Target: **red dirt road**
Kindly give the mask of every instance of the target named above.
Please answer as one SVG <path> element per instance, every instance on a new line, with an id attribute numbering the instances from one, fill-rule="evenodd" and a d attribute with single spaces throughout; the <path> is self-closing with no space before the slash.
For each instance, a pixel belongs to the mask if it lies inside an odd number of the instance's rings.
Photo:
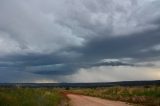
<path id="1" fill-rule="evenodd" d="M 67 94 L 67 96 L 70 100 L 70 102 L 71 106 L 132 106 L 128 104 L 127 104 L 124 102 L 115 101 L 107 100 L 102 99 L 94 97 L 87 96 L 72 94 Z"/>

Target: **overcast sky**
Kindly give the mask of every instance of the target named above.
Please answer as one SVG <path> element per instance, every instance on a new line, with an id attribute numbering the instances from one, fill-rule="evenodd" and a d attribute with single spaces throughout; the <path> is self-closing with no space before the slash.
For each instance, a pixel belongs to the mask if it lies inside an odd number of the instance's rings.
<path id="1" fill-rule="evenodd" d="M 135 80 L 160 80 L 160 0 L 0 0 L 0 82 L 101 82 Z"/>

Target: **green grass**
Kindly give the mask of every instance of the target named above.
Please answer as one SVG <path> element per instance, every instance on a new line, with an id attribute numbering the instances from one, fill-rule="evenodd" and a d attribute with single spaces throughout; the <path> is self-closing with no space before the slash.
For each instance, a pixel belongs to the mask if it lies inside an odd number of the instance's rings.
<path id="1" fill-rule="evenodd" d="M 59 105 L 63 99 L 63 98 L 57 90 L 53 89 L 49 89 L 35 88 L 0 88 L 0 106 L 59 106 Z"/>
<path id="2" fill-rule="evenodd" d="M 118 86 L 120 87 L 115 87 L 99 88 L 94 88 L 96 89 L 92 88 L 78 89 L 71 89 L 70 92 L 82 94 L 92 96 L 98 97 L 106 99 L 117 100 L 131 103 L 138 104 L 146 106 L 160 106 L 160 87 L 158 86 L 139 87 L 122 87 Z"/>

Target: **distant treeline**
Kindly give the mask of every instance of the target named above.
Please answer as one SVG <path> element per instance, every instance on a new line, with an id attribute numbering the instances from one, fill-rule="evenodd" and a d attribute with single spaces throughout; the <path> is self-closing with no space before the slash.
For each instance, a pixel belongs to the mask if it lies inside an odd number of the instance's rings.
<path id="1" fill-rule="evenodd" d="M 39 88 L 45 87 L 48 88 L 58 87 L 63 88 L 79 88 L 77 87 L 82 88 L 89 88 L 104 87 L 120 86 L 143 86 L 156 85 L 160 85 L 160 80 L 155 80 L 153 81 L 129 81 L 113 82 L 106 82 L 90 83 L 0 83 L 0 87 L 24 87 Z"/>

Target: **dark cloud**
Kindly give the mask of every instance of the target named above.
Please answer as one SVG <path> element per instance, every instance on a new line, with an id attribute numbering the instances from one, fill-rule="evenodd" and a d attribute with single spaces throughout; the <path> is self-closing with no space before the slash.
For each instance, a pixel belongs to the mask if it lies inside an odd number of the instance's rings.
<path id="1" fill-rule="evenodd" d="M 98 63 L 93 65 L 91 65 L 95 67 L 100 66 L 135 66 L 133 64 L 125 63 L 118 61 L 116 62 L 108 62 Z"/>
<path id="2" fill-rule="evenodd" d="M 152 66 L 154 66 L 154 62 L 160 60 L 160 49 L 155 45 L 160 45 L 160 14 L 159 12 L 160 8 L 159 4 L 160 4 L 159 0 L 124 0 L 123 3 L 118 0 L 75 0 L 65 0 L 57 1 L 53 0 L 25 1 L 24 0 L 20 1 L 17 0 L 13 1 L 9 0 L 9 1 L 2 0 L 0 3 L 0 73 L 11 76 L 17 76 L 14 74 L 20 72 L 22 76 L 31 76 L 32 80 L 34 76 L 39 79 L 44 76 L 49 79 L 53 76 L 59 81 L 59 77 L 76 74 L 81 69 L 89 69 L 97 67 L 117 67 L 121 66 L 126 67 L 138 67 L 137 63 L 149 62 L 152 61 Z M 106 59 L 110 59 L 110 61 L 102 61 Z M 123 60 L 129 58 L 132 60 Z M 8 78 L 6 81 L 12 80 Z M 119 60 L 117 62 L 113 59 Z M 9 74 L 10 71 L 13 74 Z"/>
<path id="3" fill-rule="evenodd" d="M 145 53 L 140 51 L 142 50 L 153 46 L 159 44 L 160 35 L 160 31 L 158 28 L 157 30 L 144 32 L 126 36 L 115 37 L 99 39 L 93 39 L 89 42 L 83 47 L 80 48 L 70 49 L 72 51 L 79 52 L 83 55 L 78 58 L 76 58 L 76 61 L 72 60 L 72 58 L 70 59 L 64 59 L 67 61 L 61 62 L 56 61 L 58 62 L 55 64 L 61 63 L 65 64 L 70 68 L 67 68 L 63 67 L 61 69 L 54 71 L 46 71 L 46 73 L 53 74 L 53 76 L 55 71 L 55 74 L 64 74 L 66 73 L 71 74 L 71 73 L 76 71 L 79 68 L 89 67 L 98 66 L 134 66 L 135 63 L 131 63 L 115 62 L 108 62 L 98 63 L 96 62 L 102 59 L 113 58 L 123 58 L 130 57 L 136 60 L 135 62 L 140 61 L 144 61 L 151 58 L 155 58 L 157 57 L 159 58 L 160 51 L 149 51 Z M 36 73 L 43 74 L 41 73 L 45 74 L 45 71 L 41 71 L 43 72 L 38 72 Z M 71 63 L 73 64 L 71 65 L 67 64 L 68 62 Z M 57 60 L 62 60 L 59 58 L 57 58 Z M 60 70 L 64 70 L 65 71 L 60 71 Z M 69 69 L 71 68 L 72 67 L 72 69 Z"/>
<path id="4" fill-rule="evenodd" d="M 156 30 L 148 31 L 140 33 L 132 34 L 132 35 L 109 38 L 103 38 L 97 39 L 99 38 L 94 39 L 87 43 L 87 45 L 83 48 L 78 49 L 77 51 L 78 51 L 83 54 L 84 54 L 85 59 L 89 58 L 90 59 L 94 59 L 91 57 L 95 57 L 96 59 L 111 58 L 122 58 L 126 57 L 139 58 L 146 58 L 150 57 L 159 56 L 158 53 L 159 53 L 158 51 L 156 56 L 156 51 L 154 54 L 153 51 L 151 51 L 144 53 L 140 51 L 143 50 L 143 49 L 151 47 L 155 45 L 159 44 L 160 34 L 160 29 L 158 29 Z"/>
<path id="5" fill-rule="evenodd" d="M 103 66 L 116 66 L 114 67 L 119 66 L 134 66 L 134 64 L 126 63 L 118 61 L 109 61 L 111 62 L 107 62 L 91 63 L 80 63 L 74 64 L 76 63 L 69 64 L 65 63 L 67 64 L 63 64 L 60 68 L 59 66 L 58 68 L 53 66 L 53 67 L 49 69 L 45 68 L 44 70 L 42 69 L 37 70 L 34 72 L 32 73 L 43 75 L 52 75 L 50 76 L 57 75 L 71 75 L 77 72 L 79 70 L 77 69 L 84 68 L 89 68 Z"/>
<path id="6" fill-rule="evenodd" d="M 138 61 L 143 61 L 143 59 L 151 58 L 155 57 L 159 57 L 159 51 L 155 51 L 141 52 L 143 49 L 151 47 L 155 45 L 159 44 L 160 34 L 159 29 L 155 30 L 153 30 L 149 31 L 126 36 L 115 37 L 105 38 L 99 38 L 90 40 L 84 47 L 76 48 L 69 48 L 65 50 L 59 51 L 57 53 L 49 54 L 33 54 L 33 53 L 22 55 L 12 55 L 5 57 L 1 57 L 1 59 L 2 63 L 0 64 L 1 70 L 12 70 L 23 71 L 27 71 L 31 73 L 45 75 L 66 75 L 73 74 L 80 68 L 86 68 L 102 66 L 134 66 L 135 63 L 127 63 L 119 61 L 113 62 L 115 61 L 96 63 L 99 61 L 103 59 L 112 58 L 118 58 L 116 59 L 130 57 Z M 55 65 L 57 64 L 65 64 L 61 67 L 55 68 L 54 66 L 49 69 L 46 67 L 42 69 L 41 68 L 36 70 L 27 67 L 45 66 L 50 65 Z M 77 57 L 73 57 L 68 55 L 60 54 L 65 51 L 69 53 L 72 51 L 83 54 Z"/>

